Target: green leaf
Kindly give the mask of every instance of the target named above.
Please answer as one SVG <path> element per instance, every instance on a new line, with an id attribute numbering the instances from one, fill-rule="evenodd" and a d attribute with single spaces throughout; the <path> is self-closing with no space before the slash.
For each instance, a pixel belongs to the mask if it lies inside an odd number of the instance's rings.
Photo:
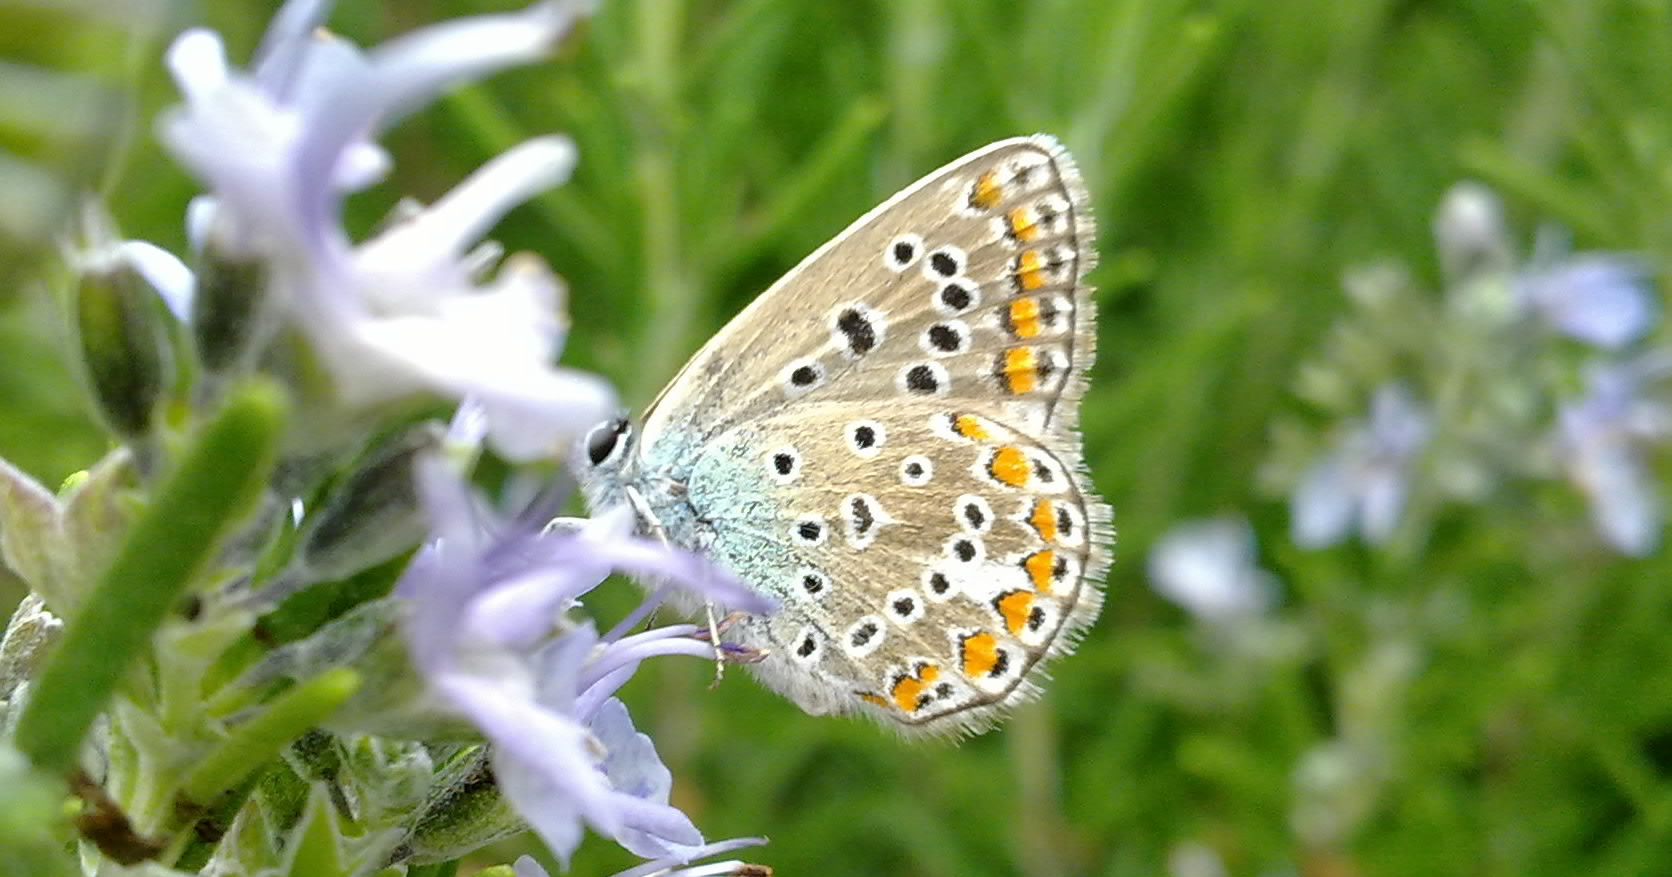
<path id="1" fill-rule="evenodd" d="M 341 834 L 335 812 L 330 805 L 330 795 L 323 783 L 314 783 L 305 807 L 302 820 L 293 831 L 287 844 L 285 872 L 290 877 L 331 877 L 345 873 L 345 863 L 338 839 Z"/>
<path id="2" fill-rule="evenodd" d="M 523 830 L 525 825 L 514 809 L 507 803 L 494 780 L 487 748 L 479 748 L 441 768 L 431 788 L 430 799 L 413 824 L 412 830 L 402 847 L 411 863 L 418 865 L 446 862 L 464 855 L 486 844 Z"/>
<path id="3" fill-rule="evenodd" d="M 182 785 L 182 794 L 189 801 L 204 805 L 242 782 L 307 730 L 320 722 L 351 696 L 360 684 L 359 675 L 346 668 L 336 668 L 300 684 L 282 694 L 254 718 L 234 728 L 224 741 L 195 764 Z"/>

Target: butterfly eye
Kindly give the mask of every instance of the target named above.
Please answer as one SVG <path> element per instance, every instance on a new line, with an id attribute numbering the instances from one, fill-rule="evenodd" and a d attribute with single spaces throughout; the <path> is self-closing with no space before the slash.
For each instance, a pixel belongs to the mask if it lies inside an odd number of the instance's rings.
<path id="1" fill-rule="evenodd" d="M 586 441 L 588 457 L 593 466 L 601 465 L 613 456 L 617 449 L 631 433 L 631 426 L 627 419 L 618 419 L 596 426 L 588 435 Z"/>

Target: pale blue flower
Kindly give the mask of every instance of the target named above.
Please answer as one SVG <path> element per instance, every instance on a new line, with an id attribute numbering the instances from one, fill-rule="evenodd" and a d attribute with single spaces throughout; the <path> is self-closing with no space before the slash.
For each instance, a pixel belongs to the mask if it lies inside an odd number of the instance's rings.
<path id="1" fill-rule="evenodd" d="M 229 69 L 219 37 L 201 29 L 181 35 L 169 52 L 170 65 L 186 102 L 163 117 L 161 135 L 174 154 L 207 183 L 214 199 L 195 205 L 188 220 L 195 239 L 216 252 L 266 261 L 270 296 L 289 321 L 306 333 L 345 405 L 365 406 L 421 391 L 476 399 L 486 415 L 489 439 L 497 451 L 518 461 L 554 452 L 568 434 L 601 418 L 615 406 L 613 393 L 598 379 L 551 366 L 565 336 L 561 283 L 533 256 L 511 257 L 491 279 L 474 249 L 482 234 L 512 207 L 567 178 L 574 161 L 574 147 L 562 137 L 535 138 L 499 156 L 429 208 L 411 210 L 375 238 L 355 245 L 340 225 L 341 196 L 380 177 L 388 160 L 369 138 L 446 88 L 543 55 L 584 10 L 579 3 L 552 0 L 515 13 L 479 16 L 427 27 L 364 53 L 315 30 L 329 5 L 292 0 L 276 19 L 249 74 Z"/>
<path id="2" fill-rule="evenodd" d="M 1296 544 L 1306 548 L 1322 548 L 1338 543 L 1356 530 L 1370 544 L 1382 544 L 1390 538 L 1404 509 L 1414 460 L 1429 438 L 1430 418 L 1402 385 L 1389 384 L 1379 388 L 1373 397 L 1369 422 L 1353 426 L 1339 446 L 1305 472 L 1291 495 L 1291 533 Z"/>
<path id="3" fill-rule="evenodd" d="M 1223 622 L 1259 614 L 1275 603 L 1277 588 L 1275 577 L 1257 566 L 1254 531 L 1241 517 L 1185 522 L 1171 528 L 1159 538 L 1148 556 L 1148 573 L 1155 591 L 1206 622 Z"/>
<path id="4" fill-rule="evenodd" d="M 1645 356 L 1631 362 L 1593 368 L 1586 374 L 1587 395 L 1561 407 L 1558 413 L 1558 445 L 1568 478 L 1587 496 L 1594 525 L 1607 543 L 1621 552 L 1641 557 L 1657 548 L 1664 521 L 1663 505 L 1642 449 L 1646 443 L 1672 436 L 1672 408 L 1641 396 L 1646 383 L 1672 375 L 1672 360 L 1663 354 Z"/>
<path id="5" fill-rule="evenodd" d="M 1474 296 L 1475 313 L 1485 312 L 1515 317 L 1535 316 L 1555 331 L 1604 349 L 1619 349 L 1642 337 L 1658 318 L 1655 297 L 1648 283 L 1648 267 L 1640 260 L 1620 253 L 1572 252 L 1562 233 L 1550 227 L 1540 231 L 1530 263 L 1518 269 L 1504 221 L 1502 205 L 1490 189 L 1475 182 L 1459 183 L 1448 192 L 1435 219 L 1435 234 L 1441 260 L 1449 280 Z"/>
<path id="6" fill-rule="evenodd" d="M 717 605 L 749 612 L 769 612 L 775 606 L 699 558 L 631 537 L 632 515 L 626 510 L 598 517 L 576 529 L 543 531 L 529 524 L 496 521 L 477 504 L 467 488 L 438 457 L 420 466 L 420 492 L 434 528 L 434 539 L 416 557 L 395 591 L 411 605 L 404 631 L 415 664 L 442 701 L 477 725 L 492 747 L 493 764 L 503 792 L 558 857 L 566 861 L 588 824 L 640 856 L 684 862 L 704 853 L 704 838 L 681 812 L 667 804 L 672 781 L 648 737 L 639 734 L 614 694 L 644 659 L 660 655 L 689 655 L 712 660 L 715 648 L 694 625 L 673 625 L 623 637 L 615 631 L 600 639 L 589 622 L 568 621 L 563 614 L 614 570 L 679 584 Z"/>
<path id="7" fill-rule="evenodd" d="M 1652 327 L 1657 315 L 1646 266 L 1626 256 L 1602 253 L 1580 253 L 1530 268 L 1519 276 L 1516 287 L 1523 302 L 1537 311 L 1550 326 L 1564 334 L 1604 349 L 1619 349 L 1641 338 Z"/>

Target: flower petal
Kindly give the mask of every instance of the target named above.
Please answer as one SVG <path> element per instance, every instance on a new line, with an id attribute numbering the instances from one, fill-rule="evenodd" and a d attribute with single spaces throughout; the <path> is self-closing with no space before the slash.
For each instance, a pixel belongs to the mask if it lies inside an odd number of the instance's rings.
<path id="1" fill-rule="evenodd" d="M 1606 349 L 1618 349 L 1640 338 L 1653 325 L 1656 309 L 1646 282 L 1647 269 L 1632 259 L 1608 254 L 1588 254 L 1574 257 L 1523 278 L 1524 291 L 1557 330 L 1572 337 Z"/>
<path id="2" fill-rule="evenodd" d="M 118 255 L 135 269 L 151 285 L 177 319 L 184 322 L 189 320 L 196 287 L 195 275 L 179 258 L 155 245 L 141 241 L 126 241 L 119 245 Z"/>
<path id="3" fill-rule="evenodd" d="M 685 857 L 666 857 L 649 861 L 617 873 L 613 877 L 700 877 L 741 873 L 744 862 L 736 861 L 722 862 L 690 869 L 672 870 L 683 863 L 720 855 L 740 849 L 766 844 L 766 838 L 738 838 L 706 844 L 698 848 Z"/>
<path id="4" fill-rule="evenodd" d="M 567 181 L 577 159 L 573 143 L 566 137 L 550 136 L 528 140 L 493 158 L 439 200 L 409 221 L 401 223 L 361 247 L 356 257 L 366 271 L 389 251 L 397 266 L 416 255 L 432 258 L 457 258 L 492 228 L 506 212 L 536 195 Z"/>
<path id="5" fill-rule="evenodd" d="M 273 17 L 255 54 L 257 61 L 254 66 L 258 78 L 264 82 L 272 93 L 281 99 L 289 95 L 292 84 L 305 63 L 310 50 L 310 43 L 332 7 L 332 0 L 288 0 Z"/>
<path id="6" fill-rule="evenodd" d="M 208 30 L 199 28 L 185 31 L 174 40 L 166 54 L 165 61 L 180 91 L 190 100 L 204 100 L 229 82 L 229 69 L 223 44 L 218 35 Z"/>
<path id="7" fill-rule="evenodd" d="M 525 854 L 517 859 L 513 865 L 514 877 L 550 877 L 549 873 L 533 858 Z"/>
<path id="8" fill-rule="evenodd" d="M 379 130 L 454 84 L 475 79 L 502 68 L 539 59 L 567 31 L 582 10 L 576 3 L 546 2 L 515 13 L 483 15 L 436 24 L 388 42 L 369 53 L 370 67 L 357 88 L 340 92 L 316 108 L 298 153 L 297 175 L 303 179 L 329 177 L 338 156 L 350 140 Z M 308 205 L 308 212 L 325 207 L 323 203 Z"/>

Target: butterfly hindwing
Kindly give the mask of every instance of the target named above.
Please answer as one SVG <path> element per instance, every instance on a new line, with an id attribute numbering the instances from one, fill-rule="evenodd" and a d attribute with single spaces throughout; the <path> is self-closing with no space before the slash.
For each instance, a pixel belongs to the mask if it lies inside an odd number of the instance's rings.
<path id="1" fill-rule="evenodd" d="M 814 712 L 868 710 L 910 727 L 982 727 L 996 710 L 1034 693 L 1030 670 L 1067 648 L 1096 614 L 1107 553 L 1107 511 L 1084 487 L 1071 462 L 1037 441 L 981 415 L 919 400 L 868 412 L 840 403 L 813 403 L 728 433 L 692 470 L 689 488 L 693 502 L 708 509 L 716 539 L 705 550 L 785 606 L 776 615 L 746 619 L 738 629 L 740 639 L 769 653 L 757 669 L 768 682 Z"/>

